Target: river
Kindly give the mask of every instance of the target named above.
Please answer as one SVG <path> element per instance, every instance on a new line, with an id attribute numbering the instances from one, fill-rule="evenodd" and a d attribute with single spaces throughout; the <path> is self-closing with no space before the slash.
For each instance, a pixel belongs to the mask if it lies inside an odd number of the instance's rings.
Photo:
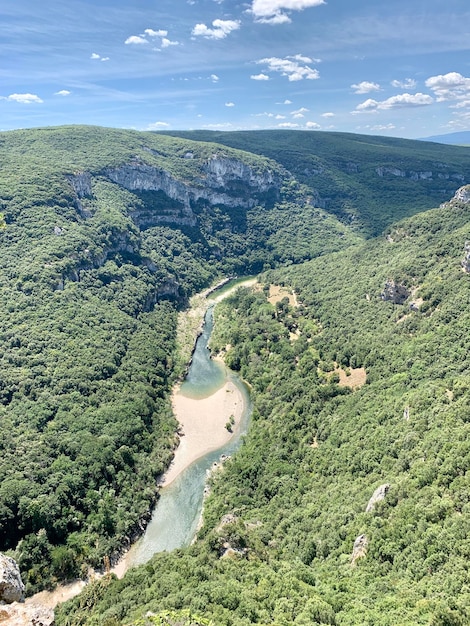
<path id="1" fill-rule="evenodd" d="M 143 535 L 130 549 L 112 571 L 120 577 L 130 568 L 146 562 L 157 552 L 168 551 L 189 545 L 195 537 L 201 518 L 205 487 L 208 475 L 214 464 L 219 462 L 223 455 L 230 456 L 241 445 L 242 437 L 247 430 L 252 409 L 248 387 L 221 362 L 210 358 L 208 343 L 213 329 L 214 319 L 214 306 L 239 286 L 252 284 L 256 281 L 249 279 L 236 279 L 207 295 L 207 310 L 202 334 L 198 337 L 189 370 L 183 383 L 176 393 L 194 403 L 194 417 L 197 422 L 199 412 L 198 403 L 213 398 L 225 387 L 225 391 L 236 390 L 238 397 L 243 401 L 239 419 L 234 426 L 232 437 L 223 445 L 204 454 L 183 468 L 171 482 L 160 489 L 160 496 L 150 521 Z M 65 585 L 59 585 L 53 592 L 43 591 L 28 599 L 27 602 L 35 602 L 52 608 L 80 593 L 86 583 L 81 580 Z M 227 422 L 229 415 L 221 414 L 222 425 Z M 185 442 L 183 436 L 180 449 Z M 170 475 L 171 467 L 165 476 Z M 178 456 L 178 448 L 174 456 Z M 225 440 L 228 434 L 224 433 Z"/>
<path id="2" fill-rule="evenodd" d="M 190 366 L 185 379 L 178 391 L 181 395 L 194 401 L 194 419 L 198 419 L 197 401 L 211 397 L 228 383 L 235 387 L 243 402 L 243 409 L 239 420 L 235 425 L 230 440 L 222 446 L 203 455 L 192 463 L 169 484 L 161 489 L 160 496 L 152 517 L 143 535 L 131 548 L 125 558 L 125 566 L 115 570 L 119 576 L 128 568 L 147 562 L 155 553 L 187 546 L 193 541 L 200 523 L 204 496 L 204 490 L 208 475 L 215 462 L 217 464 L 223 455 L 230 456 L 240 446 L 243 434 L 246 433 L 252 408 L 248 388 L 241 380 L 222 363 L 211 358 L 208 346 L 214 323 L 214 306 L 240 285 L 249 284 L 255 281 L 238 279 L 225 285 L 208 296 L 209 305 L 205 315 L 202 335 L 198 337 Z M 222 415 L 223 424 L 228 420 L 229 415 Z"/>

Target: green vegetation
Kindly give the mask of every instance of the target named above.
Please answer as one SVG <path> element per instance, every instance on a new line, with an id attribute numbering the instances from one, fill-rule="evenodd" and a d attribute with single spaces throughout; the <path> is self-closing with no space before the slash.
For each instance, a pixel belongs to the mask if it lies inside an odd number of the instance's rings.
<path id="1" fill-rule="evenodd" d="M 161 134 L 182 137 L 199 141 L 211 141 L 269 157 L 281 163 L 301 183 L 309 188 L 316 206 L 321 206 L 347 224 L 368 236 L 380 234 L 388 225 L 402 218 L 437 206 L 451 197 L 456 188 L 470 180 L 468 148 L 379 136 L 368 136 L 334 132 L 306 132 L 283 130 L 221 132 L 222 131 L 166 131 Z"/>
<path id="2" fill-rule="evenodd" d="M 156 479 L 170 461 L 176 437 L 168 393 L 185 366 L 176 339 L 177 313 L 193 294 L 226 275 L 264 271 L 262 288 L 240 291 L 219 305 L 212 349 L 227 352 L 225 361 L 251 384 L 254 406 L 253 424 L 240 451 L 215 475 L 198 541 L 188 549 L 158 555 L 119 581 L 107 576 L 58 611 L 57 624 L 111 626 L 152 623 L 285 626 L 295 624 L 464 626 L 468 622 L 469 504 L 469 277 L 460 267 L 470 222 L 468 205 L 455 203 L 419 214 L 452 195 L 462 177 L 470 178 L 468 149 L 381 138 L 314 133 L 270 133 L 190 134 L 195 139 L 89 127 L 67 127 L 1 133 L 0 209 L 6 221 L 0 233 L 0 452 L 0 548 L 18 559 L 29 593 L 76 575 L 118 553 L 141 530 L 157 497 Z M 403 305 L 382 300 L 380 294 L 391 279 L 410 294 Z M 354 391 L 338 383 L 341 374 L 365 367 L 367 383 Z M 299 305 L 287 297 L 272 305 L 268 299 L 270 283 L 295 291 Z M 371 494 L 384 483 L 390 486 L 384 499 L 365 512 Z M 362 556 L 352 557 L 354 541 L 363 534 Z M 383 236 L 366 242 L 362 237 L 387 227 Z M 414 179 L 411 173 L 433 171 L 433 176 Z M 198 141 L 210 137 L 233 147 Z M 208 164 L 223 163 L 216 176 Z"/>
<path id="3" fill-rule="evenodd" d="M 1 133 L 0 207 L 7 223 L 0 222 L 0 341 L 2 360 L 0 383 L 0 550 L 9 550 L 19 562 L 29 593 L 60 580 L 82 574 L 88 566 L 101 567 L 104 557 L 113 557 L 141 530 L 157 497 L 156 478 L 170 462 L 175 440 L 175 424 L 167 394 L 184 367 L 175 338 L 177 310 L 196 292 L 222 276 L 261 269 L 265 263 L 274 266 L 280 261 L 306 259 L 359 240 L 335 219 L 308 205 L 298 185 L 272 160 L 223 147 L 137 132 L 87 127 L 65 127 Z M 224 190 L 227 206 L 199 198 L 185 199 L 186 189 L 205 190 L 208 163 L 216 155 L 243 165 L 255 178 L 267 172 L 274 182 L 268 191 L 249 190 L 261 204 L 250 207 L 247 189 L 230 177 Z M 291 223 L 303 223 L 306 244 L 284 246 L 283 239 L 291 238 Z M 162 177 L 175 192 L 171 198 L 161 190 L 146 188 L 152 178 Z M 111 177 L 115 171 L 136 172 L 137 183 L 119 184 Z M 280 189 L 289 180 L 289 193 Z"/>
<path id="4" fill-rule="evenodd" d="M 300 306 L 293 307 L 286 297 L 274 305 L 266 300 L 268 289 L 242 290 L 218 305 L 212 347 L 216 352 L 231 344 L 225 360 L 251 384 L 255 409 L 252 424 L 242 448 L 212 480 L 212 490 L 205 507 L 205 524 L 195 545 L 188 549 L 155 556 L 147 565 L 129 571 L 124 580 L 111 583 L 104 594 L 97 591 L 93 612 L 82 612 L 78 598 L 59 612 L 59 624 L 132 624 L 148 611 L 191 609 L 221 625 L 241 626 L 251 624 L 286 626 L 293 624 L 465 626 L 469 621 L 469 577 L 470 361 L 470 281 L 459 265 L 470 224 L 469 206 L 455 203 L 398 223 L 383 237 L 304 264 L 268 272 L 262 277 L 265 284 L 281 284 L 295 290 Z M 356 391 L 338 386 L 333 370 L 335 361 L 344 368 L 366 367 L 367 383 Z M 409 288 L 412 295 L 401 305 L 380 298 L 386 281 L 391 278 Z M 366 512 L 367 504 L 378 485 L 390 485 L 385 497 Z M 363 534 L 368 540 L 362 556 L 353 558 L 353 544 Z"/>

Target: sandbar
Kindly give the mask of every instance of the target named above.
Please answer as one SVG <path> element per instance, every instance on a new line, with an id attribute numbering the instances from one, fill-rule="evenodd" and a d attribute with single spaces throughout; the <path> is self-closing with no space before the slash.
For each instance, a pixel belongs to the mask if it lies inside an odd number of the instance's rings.
<path id="1" fill-rule="evenodd" d="M 180 441 L 173 460 L 160 482 L 161 486 L 167 486 L 188 467 L 195 461 L 208 453 L 221 447 L 227 443 L 234 434 L 225 427 L 232 415 L 234 422 L 232 430 L 236 430 L 239 424 L 243 413 L 244 403 L 243 395 L 233 381 L 228 381 L 212 395 L 202 399 L 196 399 L 188 397 L 182 394 L 180 388 L 176 388 L 173 393 L 172 400 L 173 412 L 180 425 Z"/>

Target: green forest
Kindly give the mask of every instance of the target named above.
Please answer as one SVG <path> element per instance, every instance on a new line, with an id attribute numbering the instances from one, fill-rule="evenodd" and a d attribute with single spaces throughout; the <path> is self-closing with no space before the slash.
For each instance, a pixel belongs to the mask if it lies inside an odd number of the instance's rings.
<path id="1" fill-rule="evenodd" d="M 108 575 L 56 610 L 58 626 L 101 625 L 189 624 L 286 626 L 290 624 L 464 626 L 469 623 L 470 499 L 469 467 L 470 377 L 470 275 L 461 267 L 470 233 L 470 203 L 449 199 L 470 176 L 469 148 L 332 133 L 191 133 L 184 137 L 85 127 L 66 127 L 0 133 L 0 207 L 6 223 L 1 233 L 0 549 L 17 559 L 29 594 L 81 575 L 120 553 L 142 530 L 158 497 L 157 478 L 169 464 L 177 440 L 169 393 L 185 367 L 176 338 L 176 319 L 191 295 L 228 276 L 260 273 L 257 287 L 239 290 L 216 307 L 216 324 L 210 347 L 250 385 L 254 409 L 250 429 L 240 450 L 212 477 L 201 529 L 192 547 L 155 555 L 149 563 L 129 571 L 122 581 Z M 272 286 L 282 286 L 283 298 L 272 299 Z"/>

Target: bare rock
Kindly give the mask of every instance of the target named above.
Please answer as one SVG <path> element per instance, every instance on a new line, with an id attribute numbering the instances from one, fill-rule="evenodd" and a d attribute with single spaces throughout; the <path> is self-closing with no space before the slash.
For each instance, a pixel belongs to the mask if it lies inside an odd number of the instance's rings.
<path id="1" fill-rule="evenodd" d="M 409 290 L 403 284 L 397 283 L 392 279 L 388 279 L 385 284 L 383 292 L 381 293 L 381 297 L 383 301 L 390 301 L 396 304 L 403 304 L 410 295 Z"/>
<path id="2" fill-rule="evenodd" d="M 384 499 L 390 488 L 390 484 L 386 483 L 386 484 L 381 485 L 375 490 L 370 499 L 368 503 L 366 508 L 366 512 L 370 512 L 374 509 L 376 504 Z"/>
<path id="3" fill-rule="evenodd" d="M 354 566 L 356 562 L 359 558 L 363 558 L 367 555 L 368 537 L 364 534 L 360 534 L 356 539 L 354 543 L 352 556 L 351 561 L 351 565 Z"/>
<path id="4" fill-rule="evenodd" d="M 462 187 L 461 187 L 456 191 L 453 199 L 458 202 L 463 203 L 465 204 L 470 203 L 470 185 L 466 185 Z"/>
<path id="5" fill-rule="evenodd" d="M 7 604 L 24 601 L 24 594 L 25 588 L 21 578 L 19 569 L 17 563 L 11 558 L 0 553 L 0 600 Z"/>
<path id="6" fill-rule="evenodd" d="M 55 616 L 53 610 L 38 604 L 22 604 L 15 602 L 12 604 L 0 606 L 0 626 L 54 626 L 55 622 Z"/>
<path id="7" fill-rule="evenodd" d="M 470 273 L 470 241 L 466 241 L 465 243 L 464 250 L 464 258 L 461 263 L 462 267 L 465 272 Z M 470 191 L 469 194 L 470 196 Z"/>

